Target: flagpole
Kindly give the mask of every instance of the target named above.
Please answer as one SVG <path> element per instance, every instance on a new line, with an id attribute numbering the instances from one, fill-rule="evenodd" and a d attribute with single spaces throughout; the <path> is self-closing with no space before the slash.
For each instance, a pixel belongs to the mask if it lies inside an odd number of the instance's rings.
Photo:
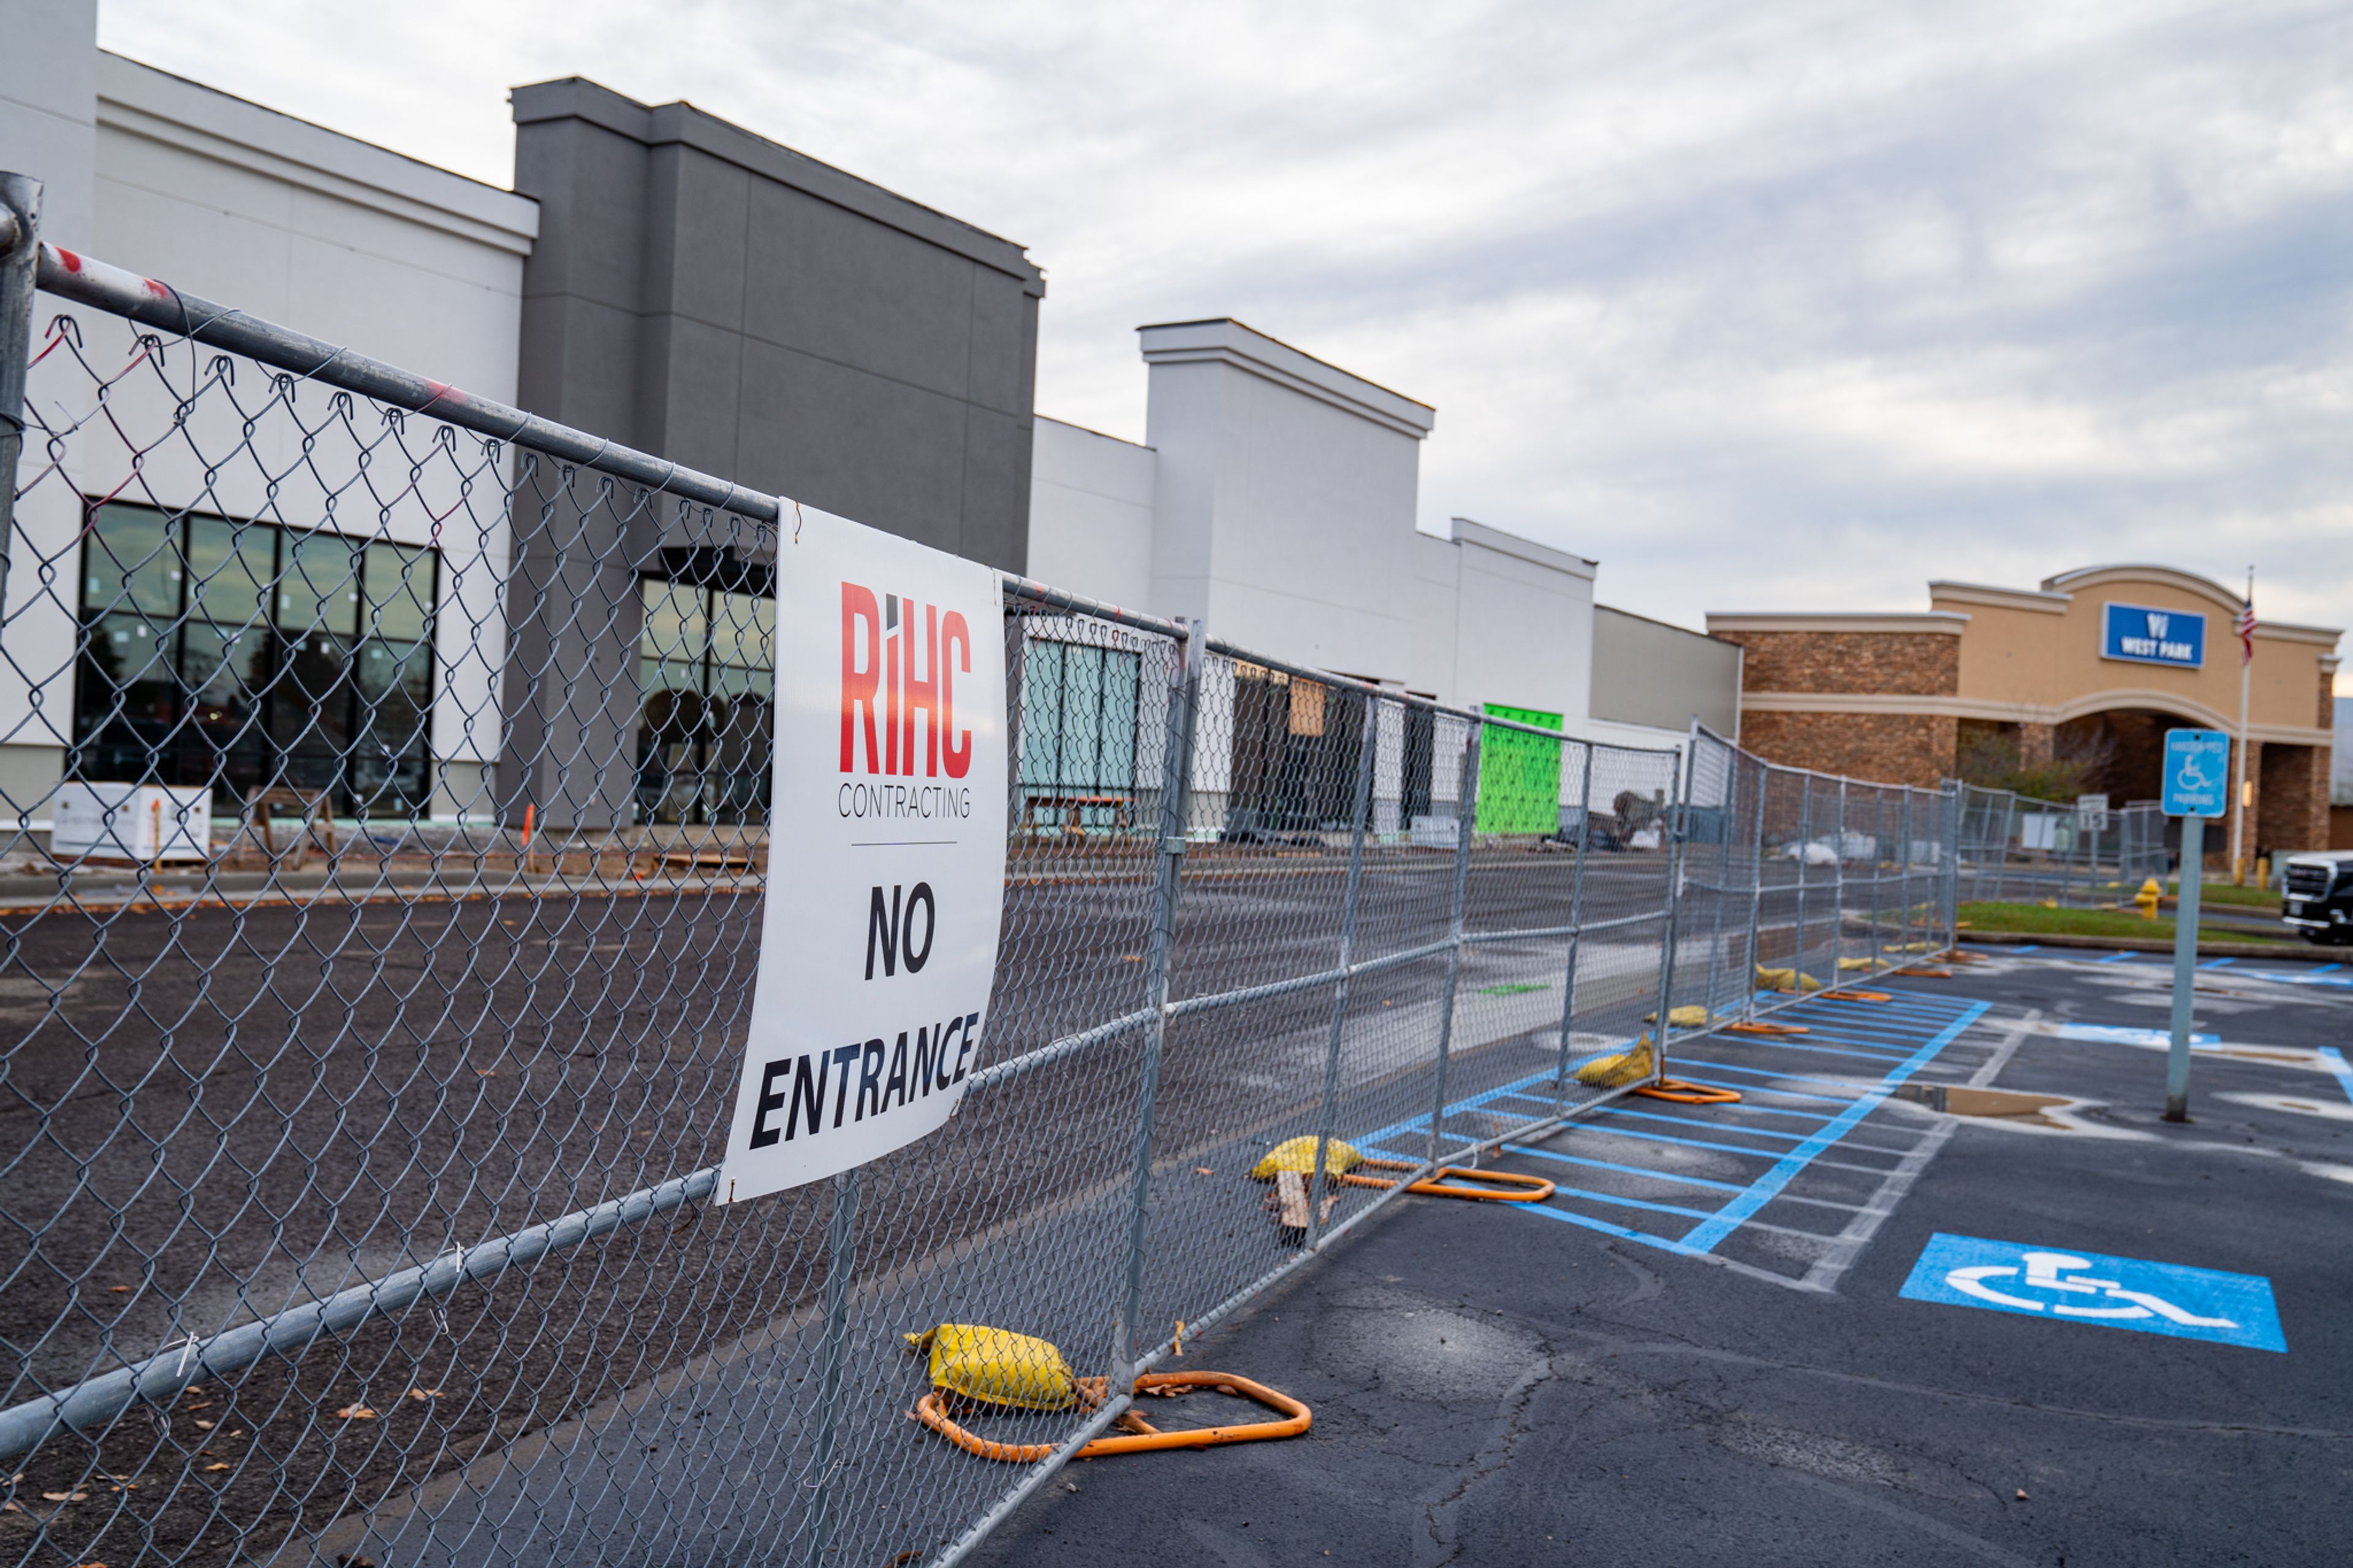
<path id="1" fill-rule="evenodd" d="M 2252 654 L 2252 641 L 2242 636 L 2242 687 L 2237 755 L 2233 789 L 2231 857 L 2232 885 L 2244 886 L 2245 863 L 2243 852 L 2246 803 L 2246 782 Z M 2244 606 L 2252 607 L 2253 568 L 2249 566 Z"/>

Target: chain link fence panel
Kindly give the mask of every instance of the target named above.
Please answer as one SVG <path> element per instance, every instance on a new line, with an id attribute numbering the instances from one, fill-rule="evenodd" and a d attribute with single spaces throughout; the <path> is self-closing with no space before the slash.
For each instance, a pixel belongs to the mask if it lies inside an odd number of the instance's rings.
<path id="1" fill-rule="evenodd" d="M 987 1055 L 942 1131 L 847 1174 L 741 1206 L 709 1204 L 745 1034 L 765 901 L 793 860 L 766 831 L 778 552 L 796 509 L 51 249 L 29 348 L 0 624 L 0 741 L 62 759 L 55 776 L 0 775 L 0 1331 L 9 1346 L 0 1563 L 953 1562 L 1130 1403 L 1131 1382 L 1446 1164 L 1534 1138 L 1665 1071 L 1675 1037 L 1948 940 L 1959 798 L 1778 769 L 1695 728 L 1685 754 L 1620 748 L 1303 668 L 1015 577 L 1004 579 L 1010 751 L 1004 920 Z M 943 1322 L 985 1323 L 1051 1341 L 1087 1392 L 1074 1405 L 960 1417 L 1018 1463 L 971 1455 L 905 1419 L 926 1378 L 903 1337 Z M 1272 1149 L 1303 1138 L 1312 1154 L 1296 1189 L 1253 1177 Z"/>

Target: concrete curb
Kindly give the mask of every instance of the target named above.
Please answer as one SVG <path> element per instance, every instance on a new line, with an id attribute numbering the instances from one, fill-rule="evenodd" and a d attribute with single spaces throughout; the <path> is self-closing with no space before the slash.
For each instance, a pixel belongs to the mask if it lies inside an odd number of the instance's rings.
<path id="1" fill-rule="evenodd" d="M 2000 945 L 2038 945 L 2042 947 L 2169 953 L 2175 945 L 2169 939 L 1984 931 L 1969 929 L 1960 932 L 1960 942 Z M 2296 963 L 2347 962 L 2342 951 L 2306 944 L 2292 947 L 2283 942 L 2200 941 L 2196 949 L 2199 955 L 2271 959 Z"/>

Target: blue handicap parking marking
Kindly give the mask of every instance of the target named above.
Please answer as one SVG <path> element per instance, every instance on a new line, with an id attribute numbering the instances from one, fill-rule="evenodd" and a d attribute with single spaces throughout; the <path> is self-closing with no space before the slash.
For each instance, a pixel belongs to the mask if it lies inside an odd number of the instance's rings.
<path id="1" fill-rule="evenodd" d="M 2353 1100 L 2353 1064 L 2349 1064 L 2344 1055 L 2337 1047 L 2320 1047 L 2316 1055 L 2324 1068 L 2334 1075 L 2349 1100 Z"/>
<path id="2" fill-rule="evenodd" d="M 1899 1294 L 1907 1299 L 1990 1310 L 2279 1352 L 2287 1350 L 2269 1281 L 2261 1277 L 1938 1233 L 1932 1237 Z"/>

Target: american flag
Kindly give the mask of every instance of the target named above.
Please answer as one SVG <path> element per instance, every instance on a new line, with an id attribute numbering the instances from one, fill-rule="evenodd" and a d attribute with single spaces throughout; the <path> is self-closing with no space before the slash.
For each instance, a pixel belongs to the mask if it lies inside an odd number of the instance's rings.
<path id="1" fill-rule="evenodd" d="M 2253 654 L 2253 635 L 2259 624 L 2250 597 L 2245 601 L 2234 618 L 2233 626 L 2242 645 L 2242 664 L 2251 662 Z"/>

